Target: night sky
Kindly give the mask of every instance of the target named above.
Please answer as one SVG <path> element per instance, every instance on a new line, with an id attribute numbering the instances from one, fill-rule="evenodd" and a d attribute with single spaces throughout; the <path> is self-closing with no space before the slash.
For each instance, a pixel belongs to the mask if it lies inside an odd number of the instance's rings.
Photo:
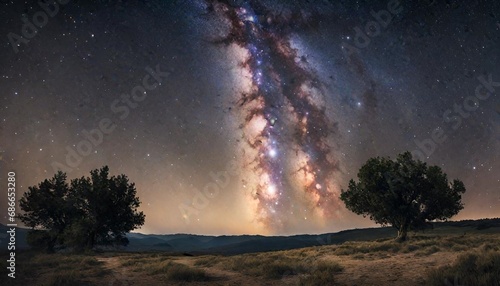
<path id="1" fill-rule="evenodd" d="M 337 196 L 368 158 L 376 156 L 394 156 L 407 150 L 430 164 L 441 166 L 451 179 L 463 179 L 467 190 L 463 198 L 465 209 L 453 219 L 471 219 L 500 216 L 500 102 L 496 92 L 500 92 L 500 1 L 494 1 L 340 1 L 229 0 L 147 1 L 61 1 L 56 5 L 41 6 L 35 1 L 1 1 L 0 94 L 0 183 L 6 187 L 7 171 L 16 171 L 18 184 L 17 196 L 60 169 L 73 178 L 88 175 L 90 170 L 108 165 L 112 174 L 126 174 L 136 185 L 147 223 L 138 231 L 147 233 L 266 234 L 322 233 L 357 227 L 374 226 L 373 222 L 348 212 Z M 0 197 L 0 205 L 7 206 L 7 195 Z M 6 223 L 6 210 L 0 222 Z"/>

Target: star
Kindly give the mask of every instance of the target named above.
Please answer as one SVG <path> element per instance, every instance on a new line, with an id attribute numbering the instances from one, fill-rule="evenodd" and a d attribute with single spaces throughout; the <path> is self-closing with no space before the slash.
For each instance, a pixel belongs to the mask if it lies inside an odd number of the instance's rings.
<path id="1" fill-rule="evenodd" d="M 276 150 L 272 148 L 272 149 L 269 150 L 269 155 L 271 158 L 275 158 L 277 154 L 277 151 Z"/>
<path id="2" fill-rule="evenodd" d="M 365 221 L 354 219 L 337 197 L 368 159 L 379 156 L 392 157 L 403 151 L 421 151 L 421 157 L 427 164 L 440 166 L 451 178 L 463 180 L 467 188 L 463 209 L 456 218 L 500 217 L 500 207 L 484 208 L 498 199 L 498 165 L 495 154 L 500 154 L 497 131 L 500 107 L 495 96 L 500 91 L 499 24 L 493 17 L 474 17 L 500 10 L 500 1 L 486 0 L 479 6 L 473 1 L 461 1 L 459 10 L 436 4 L 422 10 L 417 1 L 405 1 L 403 14 L 375 19 L 371 15 L 385 7 L 370 4 L 358 5 L 351 1 L 298 1 L 256 0 L 249 1 L 193 0 L 180 5 L 154 0 L 120 2 L 121 12 L 111 14 L 101 5 L 87 4 L 93 21 L 84 20 L 79 9 L 66 9 L 60 21 L 52 21 L 30 41 L 12 43 L 6 38 L 2 55 L 0 110 L 0 165 L 19 174 L 24 186 L 34 186 L 64 167 L 70 180 L 84 176 L 92 169 L 108 164 L 113 175 L 126 174 L 135 185 L 142 202 L 159 202 L 141 205 L 147 217 L 143 231 L 170 232 L 213 232 L 270 234 L 301 233 L 305 230 L 323 233 L 364 226 Z M 22 36 L 22 23 L 15 13 L 5 13 L 5 30 Z M 390 19 L 378 36 L 366 35 L 365 26 Z M 178 208 L 182 203 L 200 206 L 184 220 Z M 112 31 L 102 26 L 105 21 L 124 24 Z M 24 1 L 10 1 L 13 10 L 24 10 Z M 446 48 L 446 54 L 435 49 L 435 42 Z M 203 218 L 203 227 L 196 226 L 197 217 Z M 458 23 L 474 23 L 474 30 Z M 0 205 L 5 205 L 6 197 L 0 196 Z M 417 23 L 440 23 L 431 27 Z M 19 196 L 28 189 L 20 187 Z"/>

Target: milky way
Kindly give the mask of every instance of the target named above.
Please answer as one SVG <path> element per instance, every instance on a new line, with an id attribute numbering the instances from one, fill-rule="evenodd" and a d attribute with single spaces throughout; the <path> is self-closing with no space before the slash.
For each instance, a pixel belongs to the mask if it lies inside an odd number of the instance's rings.
<path id="1" fill-rule="evenodd" d="M 240 67 L 250 73 L 251 81 L 249 90 L 241 94 L 237 104 L 244 116 L 244 137 L 247 147 L 253 151 L 254 157 L 247 167 L 257 175 L 258 179 L 253 185 L 253 199 L 258 200 L 257 218 L 270 228 L 279 229 L 287 226 L 287 216 L 294 213 L 294 201 L 291 190 L 297 188 L 304 192 L 314 212 L 322 217 L 331 218 L 338 212 L 340 206 L 338 198 L 339 193 L 334 181 L 339 170 L 339 163 L 333 152 L 332 139 L 336 133 L 337 124 L 328 118 L 321 100 L 323 96 L 321 86 L 313 72 L 307 69 L 307 62 L 300 59 L 296 50 L 291 46 L 289 30 L 283 27 L 292 22 L 296 25 L 307 24 L 309 19 L 299 11 L 280 16 L 255 3 L 234 6 L 221 2 L 214 2 L 211 7 L 230 21 L 231 29 L 227 36 L 217 42 L 227 44 L 235 44 L 247 50 L 248 55 Z"/>
<path id="2" fill-rule="evenodd" d="M 0 185 L 4 184 L 8 170 L 17 172 L 18 198 L 30 187 L 54 175 L 54 161 L 68 165 L 68 150 L 75 150 L 106 117 L 116 124 L 114 131 L 104 136 L 69 174 L 68 178 L 88 176 L 90 170 L 108 165 L 113 175 L 126 174 L 135 184 L 147 219 L 141 233 L 278 234 L 321 233 L 374 225 L 371 221 L 346 210 L 337 197 L 368 159 L 375 156 L 394 157 L 399 153 L 423 147 L 434 150 L 424 158 L 427 163 L 442 167 L 451 179 L 459 178 L 466 186 L 465 207 L 454 220 L 500 216 L 500 150 L 500 120 L 498 92 L 462 116 L 454 110 L 473 96 L 481 76 L 500 82 L 500 1 L 400 1 L 400 11 L 362 48 L 347 51 L 346 46 L 356 47 L 356 35 L 372 24 L 392 0 L 368 1 L 206 0 L 164 1 L 70 1 L 31 38 L 14 47 L 8 37 L 10 33 L 23 34 L 23 18 L 41 14 L 38 1 L 11 1 L 0 1 L 0 34 L 4 38 L 0 50 Z M 144 81 L 148 67 L 168 72 L 169 76 L 140 102 L 135 102 L 126 119 L 112 111 L 116 99 L 128 106 L 123 100 Z M 429 142 L 437 128 L 445 132 L 446 140 L 434 145 Z M 442 117 L 448 111 L 461 120 L 461 126 Z M 215 183 L 220 189 L 208 197 L 201 196 L 209 186 L 212 191 Z M 7 206 L 7 195 L 0 195 L 0 205 Z M 179 206 L 191 209 L 187 220 Z M 0 218 L 0 223 L 7 223 L 5 212 Z"/>

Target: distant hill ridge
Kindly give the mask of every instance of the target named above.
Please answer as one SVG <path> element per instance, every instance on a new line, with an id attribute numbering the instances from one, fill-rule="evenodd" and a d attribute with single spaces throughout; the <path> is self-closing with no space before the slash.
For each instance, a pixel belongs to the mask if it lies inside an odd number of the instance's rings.
<path id="1" fill-rule="evenodd" d="M 372 240 L 396 236 L 396 230 L 391 227 L 377 227 L 371 228 L 343 230 L 339 232 L 315 235 L 306 234 L 285 236 L 239 235 L 227 235 L 217 236 L 186 234 L 152 234 L 132 233 L 126 234 L 130 242 L 124 251 L 158 251 L 191 253 L 192 254 L 215 253 L 228 255 L 245 253 L 269 251 L 283 250 L 331 244 L 338 244 L 347 241 Z M 492 218 L 490 219 L 468 220 L 457 221 L 437 222 L 432 223 L 434 230 L 444 229 L 458 233 L 475 232 L 500 232 L 500 218 Z M 26 241 L 27 228 L 17 228 L 16 235 L 16 242 L 18 250 L 28 248 Z M 10 228 L 0 223 L 0 246 L 5 250 L 8 242 L 6 232 Z"/>

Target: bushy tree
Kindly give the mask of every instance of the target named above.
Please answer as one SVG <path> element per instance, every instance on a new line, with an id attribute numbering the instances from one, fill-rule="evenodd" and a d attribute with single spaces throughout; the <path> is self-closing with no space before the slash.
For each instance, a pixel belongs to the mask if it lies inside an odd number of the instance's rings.
<path id="1" fill-rule="evenodd" d="M 124 175 L 115 176 L 109 177 L 109 171 L 107 167 L 97 170 L 93 170 L 90 177 L 83 177 L 72 181 L 72 188 L 79 191 L 72 193 L 75 195 L 73 199 L 77 208 L 81 213 L 81 218 L 70 231 L 73 233 L 79 233 L 80 239 L 84 238 L 85 244 L 89 246 L 97 244 L 105 245 L 116 244 L 126 245 L 128 241 L 125 236 L 125 233 L 144 223 L 144 215 L 135 211 L 140 206 L 140 202 L 136 195 L 135 185 L 129 182 L 128 178 Z"/>
<path id="2" fill-rule="evenodd" d="M 461 200 L 462 195 L 466 190 L 462 181 L 454 180 L 450 183 L 440 167 L 436 166 L 429 166 L 425 163 L 414 159 L 409 151 L 399 155 L 396 160 L 378 157 L 369 159 L 360 169 L 358 175 L 358 183 L 351 179 L 347 190 L 342 192 L 340 197 L 348 209 L 355 213 L 368 217 L 378 223 L 384 225 L 391 225 L 398 229 L 398 240 L 402 241 L 407 239 L 407 231 L 417 229 L 429 221 L 436 220 L 445 220 L 457 214 L 463 207 Z"/>
<path id="3" fill-rule="evenodd" d="M 66 173 L 58 172 L 53 178 L 47 179 L 35 186 L 29 187 L 29 190 L 23 196 L 20 201 L 20 208 L 25 212 L 19 216 L 20 220 L 27 226 L 33 228 L 41 228 L 48 231 L 43 233 L 37 232 L 30 232 L 27 237 L 28 241 L 37 246 L 51 251 L 56 244 L 62 244 L 63 233 L 67 226 L 70 225 L 73 218 L 73 207 L 67 200 L 70 189 L 66 181 Z"/>
<path id="4" fill-rule="evenodd" d="M 28 226 L 33 228 L 31 242 L 52 250 L 55 245 L 70 246 L 80 249 L 85 248 L 92 248 L 96 245 L 128 245 L 128 240 L 124 234 L 144 224 L 145 215 L 137 210 L 141 203 L 136 195 L 135 184 L 129 182 L 127 176 L 123 175 L 109 177 L 109 167 L 105 167 L 90 172 L 90 177 L 83 177 L 72 180 L 69 186 L 66 182 L 66 173 L 58 172 L 52 179 L 44 181 L 37 186 L 32 187 L 21 197 L 20 206 L 24 213 L 19 215 L 20 220 Z M 34 229 L 42 229 L 47 232 L 41 233 Z"/>

